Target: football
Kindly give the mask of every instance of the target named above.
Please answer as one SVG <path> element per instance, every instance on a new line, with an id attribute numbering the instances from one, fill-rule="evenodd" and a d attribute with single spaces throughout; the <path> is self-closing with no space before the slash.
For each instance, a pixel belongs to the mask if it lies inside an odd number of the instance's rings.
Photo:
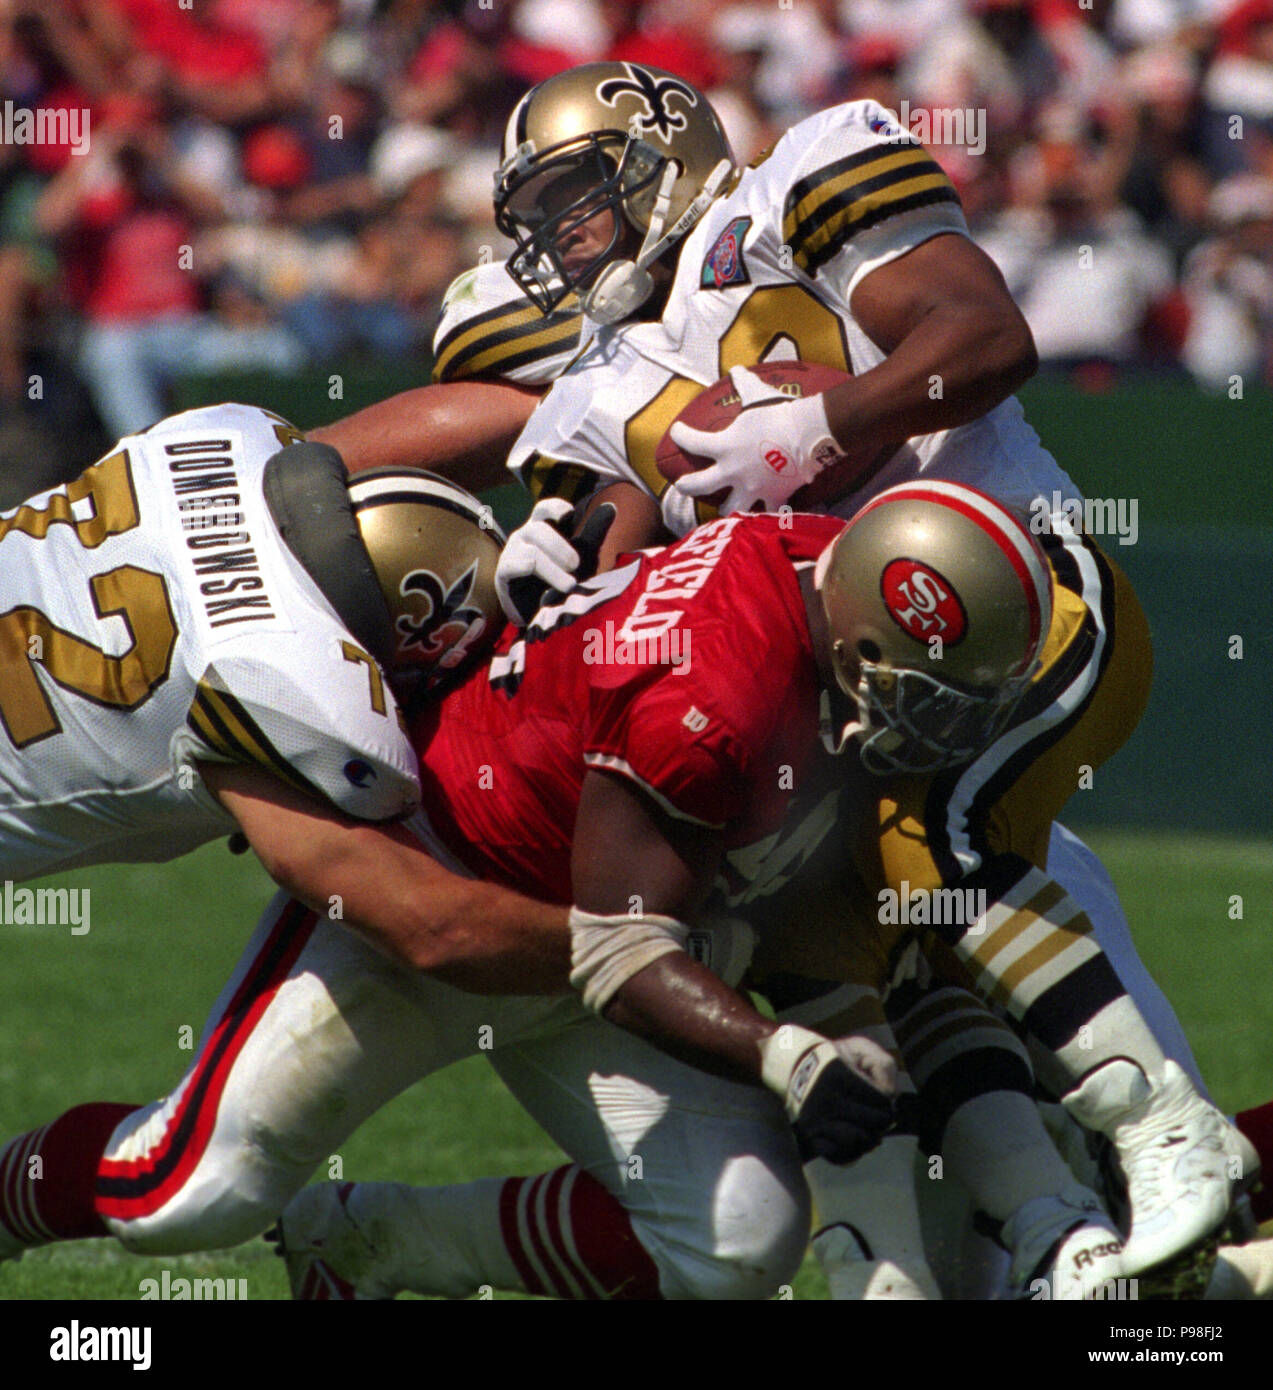
<path id="1" fill-rule="evenodd" d="M 891 445 L 882 451 L 850 451 L 828 466 L 815 480 L 795 492 L 789 502 L 796 511 L 828 504 L 865 476 L 874 463 L 890 455 L 899 446 Z M 800 360 L 763 361 L 749 369 L 766 383 L 792 398 L 818 394 L 850 379 L 852 374 L 837 368 Z M 702 391 L 682 409 L 674 422 L 714 433 L 727 427 L 743 407 L 728 375 Z M 701 455 L 688 454 L 670 439 L 670 426 L 656 449 L 655 461 L 661 475 L 671 483 L 688 473 L 710 466 L 713 460 Z M 702 499 L 715 506 L 724 501 L 724 491 Z"/>

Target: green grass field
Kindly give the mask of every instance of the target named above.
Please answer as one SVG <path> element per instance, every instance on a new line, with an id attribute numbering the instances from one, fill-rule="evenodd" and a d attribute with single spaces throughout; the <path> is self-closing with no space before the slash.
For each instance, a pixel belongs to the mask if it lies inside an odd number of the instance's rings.
<path id="1" fill-rule="evenodd" d="M 171 866 L 107 868 L 66 881 L 92 890 L 92 929 L 75 937 L 66 928 L 0 926 L 5 1002 L 0 1015 L 0 1139 L 48 1120 L 73 1104 L 93 1099 L 145 1102 L 170 1090 L 191 1059 L 181 1045 L 183 1027 L 198 1035 L 203 1017 L 235 961 L 270 887 L 256 864 L 216 845 Z M 1273 921 L 1273 843 L 1160 834 L 1100 832 L 1089 837 L 1118 883 L 1144 959 L 1174 1002 L 1218 1101 L 1230 1110 L 1255 1104 L 1273 1095 L 1273 998 L 1268 931 Z M 441 1183 L 509 1173 L 533 1173 L 561 1161 L 559 1151 L 511 1101 L 482 1061 L 471 1060 L 415 1087 L 353 1136 L 341 1153 L 344 1177 Z M 173 1278 L 245 1278 L 250 1299 L 276 1299 L 288 1296 L 282 1266 L 261 1240 L 221 1254 L 150 1260 L 127 1255 L 112 1242 L 93 1240 L 37 1251 L 0 1268 L 0 1298 L 139 1298 L 139 1283 L 167 1268 Z M 797 1298 L 824 1298 L 826 1285 L 808 1260 L 793 1291 Z M 1230 898 L 1241 895 L 1243 920 L 1230 919 Z"/>

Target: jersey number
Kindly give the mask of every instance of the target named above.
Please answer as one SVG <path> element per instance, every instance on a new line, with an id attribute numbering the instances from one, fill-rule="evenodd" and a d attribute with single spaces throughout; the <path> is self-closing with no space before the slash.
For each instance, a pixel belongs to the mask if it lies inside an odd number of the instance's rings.
<path id="1" fill-rule="evenodd" d="M 101 648 L 57 626 L 47 615 L 30 606 L 18 606 L 0 615 L 0 718 L 11 741 L 20 748 L 60 732 L 62 728 L 35 669 L 37 662 L 57 685 L 105 707 L 129 711 L 141 706 L 168 677 L 177 631 L 163 575 L 126 564 L 95 576 L 89 581 L 94 610 L 99 618 L 120 617 L 130 631 L 131 647 L 120 656 L 108 656 Z M 0 540 L 14 530 L 39 540 L 56 524 L 67 524 L 84 549 L 94 549 L 108 537 L 125 533 L 139 525 L 138 507 L 126 450 L 120 451 L 93 465 L 66 487 L 51 494 L 43 510 L 24 505 L 8 518 L 0 519 Z M 88 501 L 92 506 L 77 517 L 71 504 Z"/>
<path id="2" fill-rule="evenodd" d="M 718 375 L 723 378 L 735 365 L 752 366 L 777 354 L 851 371 L 844 329 L 837 315 L 799 284 L 757 287 L 749 296 L 720 340 L 718 354 Z M 658 444 L 681 410 L 704 389 L 698 383 L 675 376 L 625 425 L 625 447 L 630 465 L 658 498 L 667 486 L 654 461 Z M 713 508 L 702 508 L 700 520 L 716 515 Z"/>

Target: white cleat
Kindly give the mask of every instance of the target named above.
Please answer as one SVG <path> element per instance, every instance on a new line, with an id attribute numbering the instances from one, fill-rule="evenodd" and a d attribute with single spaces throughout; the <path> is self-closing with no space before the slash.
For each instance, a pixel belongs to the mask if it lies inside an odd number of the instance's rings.
<path id="1" fill-rule="evenodd" d="M 272 1236 L 278 1253 L 285 1259 L 293 1300 L 361 1301 L 391 1298 L 397 1290 L 389 1288 L 378 1275 L 379 1257 L 375 1247 L 349 1210 L 348 1203 L 356 1184 L 346 1182 L 321 1184 L 304 1189 L 288 1204 Z"/>
<path id="2" fill-rule="evenodd" d="M 938 1300 L 942 1297 L 934 1279 L 926 1268 L 904 1269 L 892 1260 L 868 1258 L 859 1238 L 849 1226 L 837 1223 L 818 1233 L 812 1241 L 812 1247 L 827 1278 L 832 1301 L 895 1301 Z"/>
<path id="3" fill-rule="evenodd" d="M 1076 1185 L 1057 1195 L 1035 1198 L 1025 1203 L 1004 1222 L 1000 1238 L 1013 1256 L 1009 1279 L 1010 1298 L 1041 1299 L 1076 1301 L 1103 1296 L 1123 1275 L 1121 1236 L 1093 1191 Z"/>
<path id="4" fill-rule="evenodd" d="M 1120 1058 L 1102 1066 L 1062 1100 L 1067 1110 L 1085 1127 L 1103 1132 L 1113 1143 L 1126 1184 L 1130 1223 L 1122 1255 L 1123 1274 L 1135 1275 L 1187 1251 L 1218 1231 L 1228 1217 L 1244 1171 L 1246 1158 L 1240 1136 L 1220 1112 L 1200 1095 L 1177 1063 L 1167 1060 L 1162 1078 L 1152 1084 L 1138 1065 Z"/>

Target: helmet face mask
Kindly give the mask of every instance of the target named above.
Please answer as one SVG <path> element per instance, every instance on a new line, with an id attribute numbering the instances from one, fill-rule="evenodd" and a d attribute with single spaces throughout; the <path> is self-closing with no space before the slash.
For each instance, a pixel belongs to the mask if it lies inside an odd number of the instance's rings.
<path id="1" fill-rule="evenodd" d="M 582 290 L 622 251 L 632 229 L 638 229 L 629 206 L 631 199 L 653 185 L 667 162 L 642 141 L 631 141 L 617 131 L 590 135 L 583 144 L 572 140 L 505 176 L 502 169 L 496 204 L 497 228 L 516 243 L 507 268 L 524 293 L 546 315 L 570 294 Z M 609 211 L 613 223 L 607 244 L 580 266 L 568 266 L 560 246 L 578 228 Z M 580 191 L 563 199 L 562 191 Z"/>
<path id="2" fill-rule="evenodd" d="M 1038 672 L 1051 621 L 1053 580 L 1046 557 L 1017 515 L 972 487 L 944 482 L 918 482 L 887 489 L 861 509 L 819 558 L 814 577 L 827 625 L 830 665 L 836 684 L 853 702 L 857 716 L 841 729 L 836 749 L 855 737 L 864 766 L 873 774 L 926 774 L 972 761 L 1005 730 Z"/>
<path id="3" fill-rule="evenodd" d="M 1018 678 L 988 692 L 963 691 L 918 669 L 899 670 L 866 661 L 860 662 L 857 685 L 847 690 L 858 708 L 858 721 L 844 732 L 857 734 L 862 763 L 873 775 L 927 774 L 969 761 L 1001 733 L 1029 686 L 1029 677 Z"/>
<path id="4" fill-rule="evenodd" d="M 527 92 L 514 108 L 505 132 L 502 161 L 495 177 L 495 222 L 500 231 L 516 243 L 507 268 L 527 297 L 546 315 L 577 291 L 584 312 L 601 324 L 617 322 L 644 304 L 655 287 L 648 269 L 690 231 L 733 173 L 733 157 L 719 120 L 704 95 L 675 75 L 629 61 L 585 64 L 553 76 Z M 562 242 L 607 211 L 613 219 L 607 236 L 589 232 L 564 248 Z"/>

